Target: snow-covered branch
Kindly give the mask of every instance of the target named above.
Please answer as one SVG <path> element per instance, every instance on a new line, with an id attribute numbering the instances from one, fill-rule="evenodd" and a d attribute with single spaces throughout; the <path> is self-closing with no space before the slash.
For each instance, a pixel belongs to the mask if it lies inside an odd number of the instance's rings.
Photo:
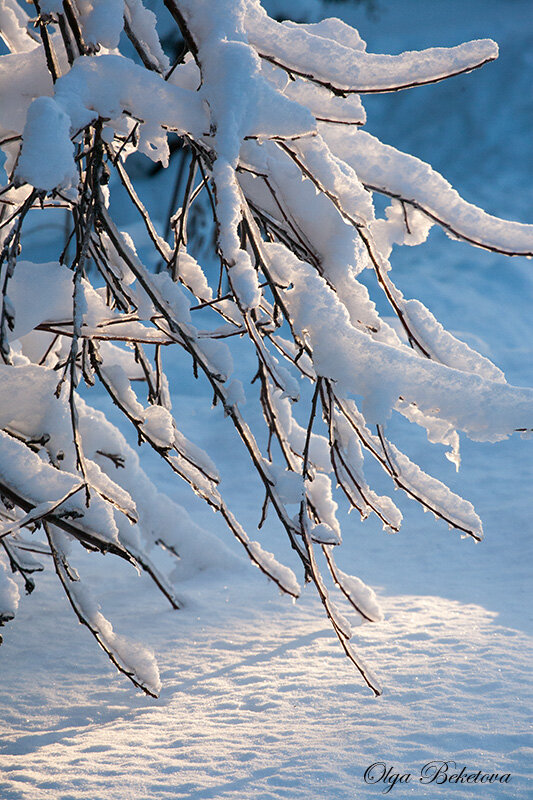
<path id="1" fill-rule="evenodd" d="M 146 572 L 176 610 L 184 603 L 149 553 L 159 545 L 193 574 L 209 550 L 215 563 L 221 547 L 149 481 L 120 431 L 84 400 L 97 384 L 137 434 L 193 492 L 221 515 L 251 561 L 283 592 L 295 598 L 301 592 L 293 567 L 313 584 L 342 647 L 372 691 L 379 695 L 380 683 L 355 651 L 350 624 L 332 598 L 337 595 L 360 624 L 382 619 L 373 591 L 337 566 L 332 551 L 342 543 L 334 484 L 363 519 L 374 513 L 387 531 L 399 531 L 403 515 L 389 496 L 378 494 L 365 476 L 365 457 L 373 457 L 395 487 L 457 531 L 481 541 L 482 525 L 472 506 L 414 463 L 391 442 L 386 425 L 396 413 L 426 429 L 430 441 L 449 447 L 448 457 L 459 467 L 459 431 L 477 441 L 497 441 L 533 426 L 533 390 L 510 386 L 499 368 L 446 330 L 418 300 L 406 299 L 390 277 L 393 245 L 421 245 L 434 223 L 456 239 L 507 255 L 533 255 L 533 226 L 497 219 L 468 203 L 430 166 L 383 143 L 359 128 L 367 121 L 360 95 L 411 88 L 473 70 L 497 58 L 497 45 L 487 40 L 393 56 L 370 54 L 357 31 L 334 18 L 313 24 L 280 23 L 268 17 L 257 0 L 165 0 L 188 52 L 173 61 L 159 40 L 155 15 L 139 0 L 36 2 L 35 26 L 21 3 L 7 0 L 0 11 L 0 33 L 10 53 L 0 57 L 0 141 L 7 178 L 0 192 L 0 545 L 0 625 L 14 618 L 19 588 L 3 567 L 19 573 L 29 593 L 42 566 L 28 551 L 49 557 L 73 610 L 119 670 L 150 695 L 159 693 L 159 676 L 151 653 L 120 638 L 88 595 L 70 561 L 76 546 L 117 555 Z M 173 370 L 165 374 L 162 351 L 179 350 L 222 408 L 259 481 L 258 519 L 262 528 L 270 509 L 286 533 L 295 559 L 287 567 L 249 536 L 224 499 L 224 483 L 211 457 L 193 442 L 172 411 Z M 162 232 L 160 211 L 145 199 L 137 172 L 127 159 L 136 152 L 173 171 L 179 153 L 172 206 Z M 68 224 L 60 236 L 47 229 L 50 261 L 38 260 L 30 242 L 35 220 L 60 210 Z M 194 212 L 204 203 L 215 249 L 203 262 L 188 241 Z M 379 314 L 360 276 L 365 269 L 373 270 L 405 336 Z M 254 364 L 248 391 L 234 375 L 233 342 L 244 339 Z M 259 399 L 265 429 L 256 431 L 242 408 L 247 397 Z M 121 197 L 138 217 L 128 232 L 121 230 L 116 218 Z M 375 193 L 392 199 L 383 219 L 375 215 Z"/>

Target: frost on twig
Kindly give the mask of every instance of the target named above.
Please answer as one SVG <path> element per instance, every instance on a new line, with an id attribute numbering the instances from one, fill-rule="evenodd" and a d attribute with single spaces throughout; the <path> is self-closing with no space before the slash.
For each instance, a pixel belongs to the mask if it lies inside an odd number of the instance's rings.
<path id="1" fill-rule="evenodd" d="M 449 447 L 447 456 L 459 466 L 459 431 L 477 441 L 498 441 L 532 426 L 533 391 L 508 385 L 497 366 L 446 331 L 420 302 L 405 298 L 392 279 L 390 256 L 394 245 L 420 245 L 433 225 L 473 245 L 509 255 L 533 255 L 533 226 L 498 220 L 465 201 L 431 167 L 360 130 L 367 120 L 360 95 L 411 88 L 475 69 L 498 57 L 496 44 L 487 40 L 391 56 L 369 53 L 357 31 L 334 18 L 314 24 L 277 23 L 253 0 L 165 0 L 188 51 L 172 61 L 158 38 L 155 15 L 138 0 L 37 2 L 34 26 L 21 5 L 10 0 L 0 10 L 0 33 L 10 53 L 0 57 L 0 145 L 6 156 L 7 183 L 0 190 L 0 502 L 0 625 L 14 618 L 19 588 L 4 567 L 20 575 L 29 593 L 43 561 L 52 562 L 73 609 L 115 665 L 146 693 L 157 694 L 160 683 L 153 656 L 118 637 L 87 593 L 69 559 L 74 539 L 88 550 L 112 553 L 145 570 L 175 609 L 183 602 L 149 553 L 157 545 L 178 562 L 183 575 L 203 566 L 205 534 L 152 485 L 120 432 L 80 396 L 80 383 L 100 386 L 133 429 L 199 497 L 220 514 L 252 562 L 285 593 L 296 598 L 301 590 L 294 573 L 245 531 L 224 499 L 224 486 L 214 462 L 189 437 L 172 412 L 172 375 L 164 372 L 163 350 L 183 350 L 193 374 L 203 380 L 245 449 L 264 491 L 258 501 L 259 528 L 271 513 L 284 528 L 303 580 L 313 584 L 342 647 L 374 694 L 381 693 L 380 682 L 353 647 L 351 625 L 333 598 L 338 597 L 358 623 L 380 621 L 381 613 L 372 590 L 337 566 L 333 551 L 343 542 L 334 493 L 336 484 L 363 520 L 374 513 L 387 531 L 399 531 L 403 515 L 389 496 L 378 494 L 366 478 L 366 459 L 374 459 L 395 487 L 460 533 L 480 541 L 483 527 L 471 504 L 429 475 L 389 440 L 386 423 L 394 412 L 425 428 L 429 440 Z M 164 233 L 140 190 L 128 157 L 135 151 L 174 171 L 176 151 L 181 154 Z M 24 249 L 35 216 L 59 207 L 68 215 L 67 235 L 53 242 L 55 258 L 37 263 Z M 257 364 L 249 380 L 257 387 L 267 438 L 249 424 L 242 404 L 249 393 L 233 375 L 232 342 L 244 339 Z M 188 243 L 195 213 L 202 203 L 210 217 L 219 269 L 214 273 Z M 405 336 L 379 315 L 359 275 L 371 269 Z M 138 217 L 135 241 L 118 225 L 112 200 L 120 191 Z M 384 218 L 375 216 L 374 193 L 391 199 Z M 121 52 L 123 28 L 131 47 Z"/>

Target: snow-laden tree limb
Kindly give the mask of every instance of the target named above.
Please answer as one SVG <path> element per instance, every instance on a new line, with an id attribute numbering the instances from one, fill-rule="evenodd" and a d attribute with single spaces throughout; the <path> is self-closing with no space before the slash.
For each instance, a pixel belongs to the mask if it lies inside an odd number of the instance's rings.
<path id="1" fill-rule="evenodd" d="M 419 301 L 405 298 L 392 279 L 390 257 L 394 246 L 422 244 L 434 223 L 454 238 L 507 255 L 533 255 L 533 226 L 494 218 L 467 202 L 428 165 L 381 142 L 360 128 L 367 120 L 359 94 L 402 90 L 474 70 L 497 57 L 497 46 L 490 39 L 392 56 L 368 53 L 358 31 L 333 18 L 314 24 L 278 23 L 267 16 L 257 0 L 165 0 L 188 51 L 172 58 L 158 38 L 155 15 L 138 0 L 87 3 L 40 1 L 34 26 L 21 4 L 8 0 L 0 11 L 0 33 L 10 53 L 0 57 L 0 141 L 8 180 L 0 190 L 0 547 L 0 625 L 14 618 L 19 600 L 18 584 L 4 570 L 8 564 L 30 593 L 43 563 L 52 563 L 74 611 L 120 671 L 148 694 L 158 694 L 160 681 L 152 655 L 120 638 L 87 594 L 69 558 L 76 545 L 119 556 L 148 574 L 175 610 L 185 603 L 151 555 L 152 548 L 163 547 L 182 576 L 231 559 L 220 545 L 152 485 L 120 431 L 81 397 L 80 384 L 99 385 L 135 432 L 195 494 L 221 515 L 251 561 L 283 592 L 296 599 L 300 592 L 295 566 L 315 588 L 340 645 L 375 695 L 381 683 L 355 650 L 351 624 L 333 597 L 346 604 L 356 623 L 377 623 L 382 617 L 373 591 L 337 566 L 333 551 L 343 543 L 334 491 L 336 483 L 362 520 L 374 513 L 388 532 L 401 529 L 403 515 L 389 496 L 377 492 L 367 477 L 366 456 L 377 461 L 392 485 L 460 533 L 481 541 L 482 524 L 471 504 L 424 471 L 388 439 L 387 422 L 396 413 L 426 430 L 429 441 L 446 446 L 448 458 L 459 467 L 459 431 L 478 441 L 496 441 L 533 427 L 533 390 L 509 385 L 498 367 L 447 331 Z M 271 512 L 286 533 L 294 561 L 286 566 L 245 531 L 224 498 L 224 482 L 211 456 L 196 445 L 172 407 L 173 371 L 165 375 L 162 351 L 180 351 L 222 409 L 258 480 L 258 528 Z M 147 201 L 128 157 L 138 152 L 176 173 L 165 232 L 160 211 Z M 243 402 L 254 395 L 234 375 L 235 340 L 243 340 L 255 362 L 247 379 L 257 386 L 265 430 L 257 430 L 248 421 Z M 52 210 L 67 215 L 65 236 L 46 230 L 54 260 L 38 261 L 30 252 L 34 220 Z M 194 254 L 188 238 L 199 206 L 209 215 L 208 230 L 214 233 L 217 269 Z M 359 275 L 372 269 L 404 335 L 380 315 Z M 118 226 L 114 198 L 122 196 L 139 221 L 125 232 Z M 384 217 L 376 216 L 374 193 L 392 199 Z M 122 30 L 134 49 L 122 53 Z"/>

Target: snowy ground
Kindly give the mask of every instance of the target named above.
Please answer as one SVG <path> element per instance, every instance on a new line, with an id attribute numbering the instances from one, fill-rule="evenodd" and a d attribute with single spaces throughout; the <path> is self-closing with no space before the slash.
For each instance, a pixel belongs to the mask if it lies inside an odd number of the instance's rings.
<path id="1" fill-rule="evenodd" d="M 365 785 L 362 775 L 370 764 L 381 761 L 412 779 L 390 790 L 395 798 L 500 800 L 531 797 L 531 662 L 533 627 L 531 618 L 532 444 L 519 438 L 493 446 L 462 443 L 463 466 L 457 477 L 437 446 L 431 449 L 415 431 L 400 429 L 395 433 L 414 458 L 473 501 L 485 524 L 485 541 L 477 546 L 403 502 L 406 521 L 400 535 L 388 536 L 370 519 L 363 525 L 344 514 L 341 566 L 377 588 L 387 618 L 383 624 L 361 627 L 355 637 L 364 658 L 375 666 L 386 688 L 383 697 L 373 700 L 342 653 L 310 588 L 295 606 L 246 563 L 219 520 L 199 503 L 193 504 L 194 520 L 217 533 L 234 554 L 232 567 L 213 570 L 177 588 L 186 608 L 173 613 L 144 577 L 131 584 L 131 569 L 106 558 L 91 556 L 80 562 L 118 631 L 148 644 L 157 652 L 164 688 L 159 701 L 136 694 L 127 680 L 117 674 L 71 614 L 50 569 L 22 606 L 15 624 L 6 627 L 1 654 L 0 800 L 135 800 L 177 798 L 364 800 L 381 796 L 386 784 Z M 466 196 L 492 212 L 526 221 L 531 215 L 531 55 L 531 34 L 524 28 L 528 2 L 383 2 L 378 21 L 351 13 L 374 50 L 393 51 L 490 35 L 502 44 L 501 62 L 446 84 L 369 102 L 369 129 L 389 142 L 432 161 Z M 531 320 L 533 281 L 530 262 L 494 257 L 432 233 L 427 246 L 392 255 L 397 281 L 406 294 L 426 302 L 439 320 L 495 359 L 515 385 L 533 384 Z M 239 447 L 217 408 L 207 426 L 197 409 L 204 396 L 200 385 L 187 381 L 175 393 L 175 406 L 189 421 L 190 437 L 216 457 L 230 504 L 253 536 L 258 517 L 255 482 L 242 465 Z M 452 760 L 470 770 L 513 774 L 509 784 L 425 786 L 418 780 L 421 768 L 430 760 Z M 186 502 L 187 490 L 172 483 L 164 468 L 146 451 L 152 477 L 179 501 Z M 260 534 L 267 548 L 286 554 L 283 538 L 273 523 Z"/>

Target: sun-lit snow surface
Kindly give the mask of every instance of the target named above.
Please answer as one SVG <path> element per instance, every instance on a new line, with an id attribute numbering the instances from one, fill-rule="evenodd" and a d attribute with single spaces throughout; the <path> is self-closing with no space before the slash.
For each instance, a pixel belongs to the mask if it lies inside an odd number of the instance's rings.
<path id="1" fill-rule="evenodd" d="M 247 598 L 252 587 L 238 575 L 230 589 L 221 581 L 213 583 L 211 597 L 216 596 L 218 609 L 210 612 L 205 594 L 201 606 L 192 606 L 178 627 L 166 612 L 154 627 L 130 623 L 132 630 L 149 636 L 156 647 L 166 651 L 159 664 L 166 687 L 158 702 L 132 696 L 129 687 L 113 679 L 82 630 L 77 630 L 61 612 L 61 603 L 48 609 L 51 616 L 42 620 L 42 637 L 68 638 L 71 648 L 57 665 L 58 649 L 41 650 L 37 640 L 26 641 L 19 625 L 3 670 L 16 672 L 18 647 L 33 665 L 32 674 L 7 687 L 2 680 L 0 699 L 7 705 L 0 753 L 2 798 L 116 800 L 153 798 L 269 798 L 344 799 L 381 797 L 381 786 L 365 786 L 361 777 L 367 765 L 383 759 L 397 770 L 414 772 L 413 784 L 392 794 L 400 798 L 472 798 L 481 786 L 427 787 L 417 783 L 416 774 L 429 759 L 447 759 L 490 772 L 497 770 L 513 773 L 510 785 L 492 788 L 488 798 L 528 798 L 527 767 L 528 649 L 532 641 L 522 630 L 500 625 L 492 613 L 478 605 L 419 595 L 394 596 L 383 602 L 388 621 L 379 628 L 366 626 L 360 640 L 373 650 L 377 666 L 389 673 L 387 695 L 375 701 L 358 685 L 326 626 L 316 621 L 317 604 L 308 596 L 296 610 L 274 597 L 261 583 L 252 590 L 261 611 L 240 606 L 243 589 Z M 118 587 L 108 595 L 109 602 L 127 612 Z M 147 610 L 156 611 L 147 592 L 136 595 Z M 298 619 L 297 634 L 291 633 L 294 612 Z"/>
<path id="2" fill-rule="evenodd" d="M 397 500 L 410 522 L 397 537 L 386 536 L 371 519 L 362 526 L 353 517 L 343 519 L 344 552 L 340 566 L 378 588 L 386 623 L 357 629 L 354 636 L 362 652 L 369 651 L 387 692 L 379 701 L 370 698 L 339 651 L 310 592 L 293 607 L 245 563 L 240 571 L 207 572 L 196 584 L 177 581 L 188 606 L 173 613 L 143 578 L 134 591 L 127 588 L 131 568 L 97 570 L 92 558 L 79 564 L 100 595 L 117 631 L 148 644 L 157 652 L 164 689 L 159 703 L 135 696 L 71 617 L 50 572 L 31 599 L 21 598 L 17 627 L 5 627 L 6 646 L 0 651 L 2 724 L 0 796 L 8 798 L 189 798 L 304 798 L 333 800 L 381 796 L 382 786 L 364 786 L 361 775 L 369 764 L 383 759 L 398 771 L 417 773 L 430 758 L 452 759 L 469 768 L 513 773 L 511 784 L 491 789 L 488 798 L 528 798 L 526 778 L 531 769 L 528 666 L 531 656 L 530 593 L 527 582 L 531 529 L 531 443 L 513 439 L 497 446 L 462 444 L 463 466 L 457 479 L 434 453 L 431 468 L 455 489 L 473 500 L 486 525 L 483 545 L 464 540 Z M 527 41 L 522 28 L 528 4 L 517 3 L 502 17 L 502 3 L 469 3 L 451 4 L 437 21 L 423 3 L 411 2 L 382 17 L 382 30 L 363 19 L 358 23 L 374 50 L 393 51 L 397 34 L 397 50 L 431 45 L 438 35 L 444 44 L 486 35 L 518 53 L 512 71 L 481 73 L 466 78 L 450 106 L 426 93 L 381 100 L 384 107 L 396 109 L 392 120 L 375 112 L 381 138 L 434 163 L 459 188 L 467 188 L 471 200 L 493 203 L 491 212 L 528 221 L 528 208 L 522 191 L 531 175 L 529 136 L 522 108 L 529 86 L 527 74 L 516 76 Z M 492 257 L 434 237 L 427 247 L 400 253 L 395 266 L 398 283 L 408 297 L 420 296 L 447 326 L 502 367 L 513 385 L 531 385 L 531 330 L 527 322 L 533 294 L 530 262 Z M 235 442 L 217 409 L 207 427 L 195 415 L 197 386 L 184 388 L 173 404 L 192 421 L 191 438 L 214 455 L 239 515 L 253 538 L 257 521 L 252 478 L 236 471 Z M 483 797 L 483 786 L 423 787 L 414 779 L 409 786 L 396 787 L 391 794 L 400 798 Z M 193 519 L 229 538 L 214 516 L 198 507 Z M 403 430 L 403 444 L 415 461 L 424 438 Z M 495 117 L 488 129 L 467 117 L 477 105 Z M 152 465 L 157 487 L 170 490 L 163 467 Z M 434 115 L 440 133 L 419 149 Z M 492 82 L 506 87 L 495 105 Z M 410 129 L 392 135 L 407 115 Z"/>

